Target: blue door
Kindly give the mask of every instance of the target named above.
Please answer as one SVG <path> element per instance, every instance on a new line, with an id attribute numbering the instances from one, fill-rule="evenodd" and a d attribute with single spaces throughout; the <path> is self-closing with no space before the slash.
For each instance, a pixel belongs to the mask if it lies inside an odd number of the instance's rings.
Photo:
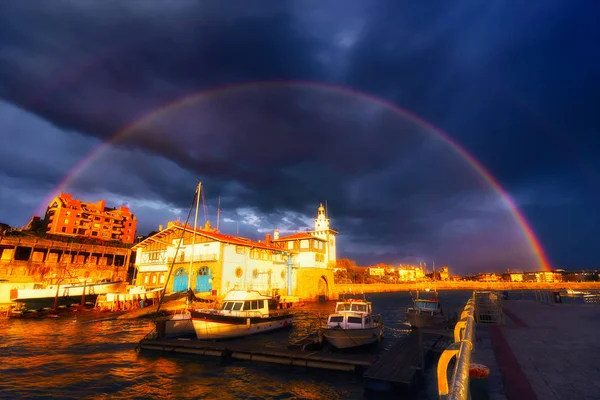
<path id="1" fill-rule="evenodd" d="M 175 273 L 174 281 L 173 292 L 183 292 L 187 291 L 188 287 L 188 276 L 187 271 L 183 268 L 179 268 Z"/>
<path id="2" fill-rule="evenodd" d="M 195 292 L 212 292 L 212 272 L 210 268 L 205 266 L 206 267 L 202 267 L 198 270 L 196 282 L 196 287 Z"/>

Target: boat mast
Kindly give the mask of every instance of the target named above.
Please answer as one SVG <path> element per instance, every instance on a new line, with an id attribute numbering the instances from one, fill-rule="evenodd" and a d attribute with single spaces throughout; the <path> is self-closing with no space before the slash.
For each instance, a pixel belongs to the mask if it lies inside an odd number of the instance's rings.
<path id="1" fill-rule="evenodd" d="M 217 219 L 217 228 L 216 226 L 217 232 L 219 232 L 220 214 L 220 195 L 218 198 Z"/>
<path id="2" fill-rule="evenodd" d="M 197 225 L 199 204 L 201 189 L 201 182 L 198 182 L 197 190 L 196 203 L 195 217 L 193 229 L 192 243 L 192 247 L 191 251 L 189 268 L 188 275 L 188 293 L 191 288 L 191 283 L 193 268 L 195 241 Z M 186 295 L 186 306 L 189 305 L 189 295 Z"/>

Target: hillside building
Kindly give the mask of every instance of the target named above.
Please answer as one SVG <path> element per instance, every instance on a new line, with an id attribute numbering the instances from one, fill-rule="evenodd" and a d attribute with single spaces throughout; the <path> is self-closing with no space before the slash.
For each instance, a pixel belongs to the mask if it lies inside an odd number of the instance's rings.
<path id="1" fill-rule="evenodd" d="M 48 205 L 44 220 L 46 233 L 67 236 L 83 237 L 111 241 L 119 241 L 123 243 L 133 243 L 136 236 L 136 218 L 127 207 L 111 208 L 106 206 L 105 200 L 101 200 L 96 203 L 85 202 L 73 198 L 71 194 L 62 193 L 52 200 Z"/>

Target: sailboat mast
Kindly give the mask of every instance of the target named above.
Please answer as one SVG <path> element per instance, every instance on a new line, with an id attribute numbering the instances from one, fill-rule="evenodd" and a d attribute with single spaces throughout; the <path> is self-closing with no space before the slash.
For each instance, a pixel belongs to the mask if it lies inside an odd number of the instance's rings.
<path id="1" fill-rule="evenodd" d="M 217 217 L 217 232 L 219 232 L 220 215 L 220 195 L 218 199 Z"/>
<path id="2" fill-rule="evenodd" d="M 188 291 L 191 287 L 191 283 L 193 268 L 195 241 L 197 225 L 200 196 L 201 190 L 201 182 L 199 182 L 197 187 L 196 206 L 194 224 L 193 230 L 194 230 L 192 238 L 192 245 L 190 262 L 188 274 Z M 189 295 L 186 299 L 186 303 L 190 302 L 189 301 Z"/>

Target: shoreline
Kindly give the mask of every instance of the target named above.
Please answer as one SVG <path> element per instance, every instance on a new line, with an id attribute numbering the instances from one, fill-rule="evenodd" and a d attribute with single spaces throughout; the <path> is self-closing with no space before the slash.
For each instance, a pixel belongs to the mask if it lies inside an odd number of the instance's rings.
<path id="1" fill-rule="evenodd" d="M 476 282 L 470 281 L 446 282 L 442 281 L 423 285 L 414 283 L 390 284 L 336 284 L 331 288 L 332 296 L 337 298 L 339 294 L 355 292 L 374 293 L 399 292 L 407 292 L 414 291 L 418 289 L 422 291 L 426 287 L 439 291 L 446 290 L 550 290 L 559 290 L 567 288 L 574 289 L 600 290 L 600 282 L 560 282 L 550 283 L 528 282 Z"/>

